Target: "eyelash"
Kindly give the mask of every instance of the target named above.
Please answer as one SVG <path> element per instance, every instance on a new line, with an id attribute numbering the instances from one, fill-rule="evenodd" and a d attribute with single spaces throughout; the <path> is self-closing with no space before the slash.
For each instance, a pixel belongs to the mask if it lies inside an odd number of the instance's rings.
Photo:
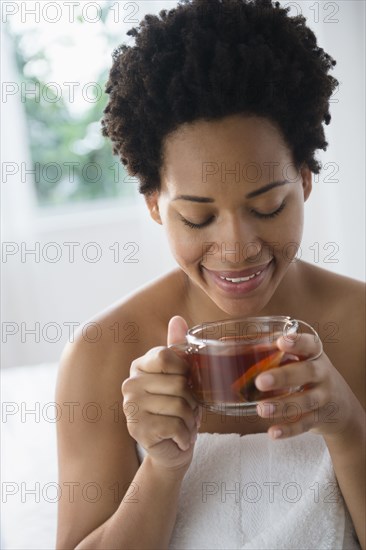
<path id="1" fill-rule="evenodd" d="M 182 220 L 184 224 L 191 228 L 195 229 L 202 228 L 209 224 L 212 221 L 213 217 L 210 218 L 205 222 L 201 224 L 195 224 L 187 220 L 183 217 L 181 217 Z"/>
<path id="2" fill-rule="evenodd" d="M 286 205 L 286 201 L 284 201 L 279 208 L 275 211 L 269 214 L 261 214 L 253 210 L 251 210 L 255 217 L 262 219 L 270 219 L 280 214 L 280 212 L 284 209 Z M 196 229 L 202 228 L 208 225 L 212 221 L 213 217 L 209 218 L 208 220 L 201 224 L 195 224 L 187 220 L 183 217 L 181 215 L 181 218 L 184 224 L 191 228 Z"/>
<path id="3" fill-rule="evenodd" d="M 286 201 L 283 201 L 283 202 L 277 210 L 269 214 L 261 214 L 253 210 L 251 212 L 257 217 L 261 219 L 268 219 L 273 218 L 279 214 L 284 209 L 286 205 Z"/>

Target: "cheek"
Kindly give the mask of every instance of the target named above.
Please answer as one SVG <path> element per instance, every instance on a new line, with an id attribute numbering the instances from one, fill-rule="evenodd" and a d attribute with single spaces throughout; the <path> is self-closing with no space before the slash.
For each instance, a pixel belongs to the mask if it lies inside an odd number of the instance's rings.
<path id="1" fill-rule="evenodd" d="M 294 202 L 291 209 L 288 211 L 285 223 L 285 233 L 287 232 L 288 241 L 296 242 L 300 245 L 301 237 L 302 239 L 304 216 L 304 205 L 300 197 L 300 200 Z"/>
<path id="2" fill-rule="evenodd" d="M 286 216 L 271 227 L 271 231 L 268 235 L 269 239 L 267 242 L 277 243 L 274 248 L 274 253 L 277 258 L 286 261 L 284 262 L 291 261 L 295 256 L 302 240 L 304 212 L 302 204 L 297 206 L 290 209 L 292 210 Z"/>
<path id="3" fill-rule="evenodd" d="M 179 229 L 175 226 L 166 226 L 169 245 L 172 253 L 177 262 L 182 266 L 199 262 L 202 257 L 202 252 L 204 244 L 198 234 L 194 235 L 195 231 L 193 229 L 190 236 L 190 232 L 185 230 L 185 228 Z"/>

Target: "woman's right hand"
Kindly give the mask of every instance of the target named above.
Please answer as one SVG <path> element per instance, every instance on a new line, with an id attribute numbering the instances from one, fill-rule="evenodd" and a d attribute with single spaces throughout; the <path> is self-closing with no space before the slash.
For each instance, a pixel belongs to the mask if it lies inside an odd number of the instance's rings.
<path id="1" fill-rule="evenodd" d="M 130 376 L 122 383 L 123 404 L 129 433 L 146 451 L 157 466 L 169 470 L 186 471 L 191 463 L 196 436 L 199 425 L 201 412 L 198 404 L 188 386 L 189 364 L 172 350 L 161 346 L 150 349 L 145 355 L 134 360 L 131 365 Z M 183 317 L 175 316 L 170 321 L 168 327 L 168 345 L 184 341 L 188 327 Z M 134 413 L 131 417 L 128 413 L 134 407 Z"/>

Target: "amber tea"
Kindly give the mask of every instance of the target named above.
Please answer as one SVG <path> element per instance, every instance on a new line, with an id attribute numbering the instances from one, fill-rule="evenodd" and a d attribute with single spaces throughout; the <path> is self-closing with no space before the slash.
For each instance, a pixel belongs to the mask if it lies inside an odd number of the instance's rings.
<path id="1" fill-rule="evenodd" d="M 304 388 L 284 388 L 271 391 L 260 391 L 255 384 L 255 380 L 258 375 L 273 368 L 303 361 L 306 357 L 283 352 L 277 347 L 276 342 L 280 336 L 302 337 L 299 328 L 303 324 L 317 340 L 319 344 L 319 354 L 314 359 L 322 353 L 322 346 L 317 334 L 311 326 L 302 321 L 295 320 L 285 316 L 258 317 L 220 321 L 215 323 L 208 323 L 191 328 L 186 335 L 187 343 L 170 346 L 176 352 L 187 360 L 190 366 L 189 385 L 197 400 L 204 406 L 212 410 L 224 412 L 228 414 L 236 414 L 235 410 L 243 409 L 250 414 L 256 414 L 257 401 L 285 395 Z"/>
<path id="2" fill-rule="evenodd" d="M 204 349 L 192 352 L 189 359 L 191 370 L 190 383 L 197 400 L 203 403 L 225 403 L 228 407 L 231 403 L 234 407 L 239 403 L 250 403 L 283 394 L 285 390 L 268 391 L 264 392 L 257 389 L 254 382 L 256 377 L 261 373 L 273 368 L 304 359 L 302 357 L 282 352 L 275 346 L 257 345 L 259 346 L 239 346 L 234 349 L 227 349 L 220 351 L 208 352 Z"/>

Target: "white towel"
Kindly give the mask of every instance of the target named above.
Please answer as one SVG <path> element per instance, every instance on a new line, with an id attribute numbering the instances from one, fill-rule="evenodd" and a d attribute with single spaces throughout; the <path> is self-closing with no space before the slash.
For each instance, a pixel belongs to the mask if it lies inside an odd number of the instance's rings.
<path id="1" fill-rule="evenodd" d="M 169 546 L 170 550 L 231 549 L 260 550 L 294 549 L 309 550 L 359 550 L 360 546 L 357 541 L 352 522 L 337 483 L 330 455 L 322 436 L 308 433 L 282 440 L 272 441 L 266 433 L 241 436 L 237 434 L 215 434 L 201 433 L 198 437 L 195 447 L 193 460 L 182 482 L 176 522 Z M 147 452 L 137 444 L 137 448 L 141 461 Z"/>

